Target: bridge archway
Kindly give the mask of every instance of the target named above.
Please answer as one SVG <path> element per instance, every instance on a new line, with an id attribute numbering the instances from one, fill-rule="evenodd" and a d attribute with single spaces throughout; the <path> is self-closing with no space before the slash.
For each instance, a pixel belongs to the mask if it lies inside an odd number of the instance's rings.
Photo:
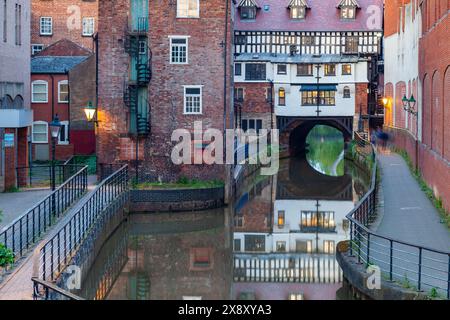
<path id="1" fill-rule="evenodd" d="M 324 125 L 332 127 L 336 129 L 342 133 L 345 143 L 349 142 L 353 136 L 353 117 L 341 117 L 339 118 L 285 118 L 278 119 L 278 127 L 280 131 L 280 143 L 281 149 L 287 151 L 284 156 L 294 156 L 304 151 L 306 146 L 306 140 L 309 133 L 316 125 Z"/>

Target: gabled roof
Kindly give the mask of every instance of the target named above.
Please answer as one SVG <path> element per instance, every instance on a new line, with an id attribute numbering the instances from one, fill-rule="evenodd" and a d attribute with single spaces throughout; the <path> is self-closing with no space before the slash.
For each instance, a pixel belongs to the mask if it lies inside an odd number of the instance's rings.
<path id="1" fill-rule="evenodd" d="M 288 8 L 295 7 L 303 7 L 310 8 L 310 7 L 306 1 L 307 0 L 290 0 L 288 7 Z"/>
<path id="2" fill-rule="evenodd" d="M 238 7 L 242 7 L 243 6 L 247 7 L 252 6 L 259 8 L 258 4 L 257 4 L 256 0 L 241 0 L 238 5 Z"/>
<path id="3" fill-rule="evenodd" d="M 67 39 L 62 39 L 47 47 L 35 56 L 87 56 L 92 54 L 92 52 L 85 48 L 84 48 L 72 41 Z"/>
<path id="4" fill-rule="evenodd" d="M 74 67 L 88 58 L 88 56 L 36 56 L 31 59 L 31 74 L 64 74 L 71 70 Z"/>
<path id="5" fill-rule="evenodd" d="M 337 3 L 337 8 L 352 6 L 359 8 L 360 8 L 360 6 L 357 0 L 340 0 L 338 4 Z"/>

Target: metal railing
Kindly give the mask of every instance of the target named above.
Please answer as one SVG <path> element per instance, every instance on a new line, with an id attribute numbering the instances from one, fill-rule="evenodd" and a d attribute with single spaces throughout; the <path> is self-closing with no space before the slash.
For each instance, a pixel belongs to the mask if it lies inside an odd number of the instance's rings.
<path id="1" fill-rule="evenodd" d="M 81 206 L 63 226 L 44 244 L 40 250 L 39 263 L 39 277 L 43 280 L 55 280 L 70 261 L 98 219 L 100 219 L 103 213 L 116 199 L 121 197 L 124 193 L 128 194 L 129 189 L 128 178 L 128 165 L 124 166 L 101 182 Z"/>
<path id="2" fill-rule="evenodd" d="M 379 267 L 385 279 L 397 283 L 406 288 L 415 289 L 419 291 L 428 291 L 432 297 L 444 296 L 450 300 L 450 253 L 409 243 L 386 236 L 380 235 L 370 229 L 370 224 L 376 219 L 377 191 L 377 176 L 376 153 L 372 146 L 370 154 L 365 155 L 373 157 L 374 163 L 371 174 L 371 182 L 369 190 L 360 200 L 352 211 L 346 216 L 350 223 L 350 243 L 349 250 L 350 256 L 356 255 L 358 262 L 367 265 L 375 265 Z"/>
<path id="3" fill-rule="evenodd" d="M 33 286 L 33 300 L 39 300 L 41 299 L 46 300 L 52 299 L 53 300 L 85 300 L 78 296 L 64 290 L 60 288 L 53 283 L 41 280 L 35 277 L 32 278 Z"/>
<path id="4" fill-rule="evenodd" d="M 85 166 L 40 202 L 0 231 L 0 243 L 3 243 L 6 247 L 14 252 L 16 260 L 24 256 L 24 251 L 28 249 L 39 240 L 41 236 L 65 211 L 68 208 L 84 194 L 87 189 L 87 166 Z"/>
<path id="5" fill-rule="evenodd" d="M 18 167 L 16 168 L 17 186 L 19 188 L 50 188 L 52 179 L 52 165 L 37 165 L 39 166 Z M 63 183 L 77 172 L 83 167 L 82 165 L 68 164 L 59 164 L 55 166 L 55 182 L 57 186 Z"/>

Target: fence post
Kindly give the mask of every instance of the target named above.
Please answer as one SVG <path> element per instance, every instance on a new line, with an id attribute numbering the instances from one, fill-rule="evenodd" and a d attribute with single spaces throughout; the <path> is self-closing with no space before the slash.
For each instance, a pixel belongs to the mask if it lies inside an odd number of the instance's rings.
<path id="1" fill-rule="evenodd" d="M 390 281 L 393 281 L 393 241 L 394 240 L 390 239 L 390 272 L 389 270 L 390 277 Z"/>
<path id="2" fill-rule="evenodd" d="M 421 276 L 422 270 L 422 247 L 419 247 L 419 262 L 418 279 L 418 291 L 421 291 L 421 278 L 422 274 Z"/>
<path id="3" fill-rule="evenodd" d="M 367 236 L 367 251 L 366 255 L 367 255 L 366 267 L 368 267 L 370 263 L 370 235 L 371 235 L 368 231 Z"/>

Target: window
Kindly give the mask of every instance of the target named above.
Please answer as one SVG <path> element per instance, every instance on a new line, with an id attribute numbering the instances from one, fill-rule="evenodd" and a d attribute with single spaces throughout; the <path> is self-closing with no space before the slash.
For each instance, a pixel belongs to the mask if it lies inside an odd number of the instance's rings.
<path id="1" fill-rule="evenodd" d="M 259 131 L 261 128 L 262 130 L 262 120 L 258 119 L 245 119 L 241 120 L 241 127 L 243 131 L 247 131 L 247 130 L 251 129 Z"/>
<path id="2" fill-rule="evenodd" d="M 335 252 L 335 242 L 332 240 L 324 240 L 323 243 L 323 252 L 326 254 L 334 254 Z"/>
<path id="3" fill-rule="evenodd" d="M 266 65 L 264 64 L 247 63 L 245 66 L 245 80 L 266 80 Z"/>
<path id="4" fill-rule="evenodd" d="M 7 0 L 3 0 L 3 13 L 4 11 L 3 18 L 3 41 L 6 42 L 7 42 L 7 8 Z"/>
<path id="5" fill-rule="evenodd" d="M 199 18 L 199 0 L 177 0 L 177 18 Z"/>
<path id="6" fill-rule="evenodd" d="M 252 20 L 256 18 L 256 7 L 254 6 L 244 6 L 240 7 L 240 18 L 243 20 Z"/>
<path id="7" fill-rule="evenodd" d="M 284 88 L 280 88 L 278 92 L 278 96 L 279 100 L 278 105 L 283 106 L 287 105 L 286 104 L 285 88 L 284 90 Z"/>
<path id="8" fill-rule="evenodd" d="M 334 64 L 326 64 L 325 67 L 324 72 L 325 76 L 335 76 L 336 74 L 336 65 Z"/>
<path id="9" fill-rule="evenodd" d="M 201 114 L 202 112 L 202 87 L 200 86 L 184 86 L 184 113 L 187 114 Z"/>
<path id="10" fill-rule="evenodd" d="M 241 76 L 242 74 L 242 64 L 240 63 L 236 63 L 235 66 L 235 76 Z"/>
<path id="11" fill-rule="evenodd" d="M 303 6 L 292 6 L 290 9 L 290 18 L 293 19 L 304 19 L 305 17 L 305 7 Z"/>
<path id="12" fill-rule="evenodd" d="M 287 65 L 283 64 L 279 64 L 278 66 L 277 64 L 277 74 L 286 75 L 287 73 Z"/>
<path id="13" fill-rule="evenodd" d="M 300 224 L 302 232 L 314 232 L 318 231 L 323 232 L 334 232 L 335 228 L 335 221 L 334 219 L 335 213 L 331 211 L 301 211 L 301 220 Z"/>
<path id="14" fill-rule="evenodd" d="M 276 252 L 286 252 L 286 242 L 284 241 L 277 241 L 276 244 Z"/>
<path id="15" fill-rule="evenodd" d="M 311 64 L 298 64 L 297 67 L 297 76 L 312 76 L 313 74 L 313 65 Z"/>
<path id="16" fill-rule="evenodd" d="M 191 266 L 191 270 L 209 269 L 211 265 L 212 261 L 211 256 L 211 250 L 208 248 L 191 248 L 190 253 Z"/>
<path id="17" fill-rule="evenodd" d="M 285 211 L 278 211 L 278 220 L 277 222 L 279 227 L 283 227 L 285 223 Z"/>
<path id="18" fill-rule="evenodd" d="M 32 129 L 32 142 L 35 143 L 48 143 L 48 123 L 43 121 L 35 121 L 37 122 L 33 122 Z"/>
<path id="19" fill-rule="evenodd" d="M 263 235 L 245 235 L 245 251 L 254 252 L 261 252 L 265 251 L 265 236 Z"/>
<path id="20" fill-rule="evenodd" d="M 42 44 L 32 44 L 31 47 L 31 54 L 34 55 L 42 51 L 44 47 L 44 45 Z"/>
<path id="21" fill-rule="evenodd" d="M 315 37 L 313 36 L 303 36 L 302 39 L 302 45 L 308 46 L 315 45 Z"/>
<path id="22" fill-rule="evenodd" d="M 352 20 L 350 19 L 355 19 L 356 15 L 356 7 L 352 6 L 342 6 L 340 10 L 340 15 L 341 19 L 347 19 Z"/>
<path id="23" fill-rule="evenodd" d="M 335 105 L 335 91 L 319 91 L 319 105 L 324 105 L 326 106 L 331 105 Z M 317 105 L 317 91 L 302 91 L 302 105 L 305 106 Z"/>
<path id="24" fill-rule="evenodd" d="M 235 44 L 239 45 L 246 44 L 246 36 L 244 35 L 236 35 L 235 38 Z"/>
<path id="25" fill-rule="evenodd" d="M 95 20 L 93 17 L 84 17 L 82 20 L 82 35 L 85 36 L 91 36 L 94 34 L 95 26 L 94 28 Z"/>
<path id="26" fill-rule="evenodd" d="M 48 84 L 46 81 L 38 80 L 32 82 L 32 102 L 35 103 L 47 103 L 48 101 Z"/>
<path id="27" fill-rule="evenodd" d="M 139 42 L 139 46 L 138 51 L 139 55 L 146 55 L 147 53 L 147 42 L 144 40 L 140 40 Z"/>
<path id="28" fill-rule="evenodd" d="M 351 96 L 350 92 L 350 88 L 347 86 L 345 86 L 343 90 L 343 98 L 350 98 Z"/>
<path id="29" fill-rule="evenodd" d="M 58 144 L 69 144 L 69 122 L 67 121 L 61 121 L 61 126 L 60 133 L 58 139 Z"/>
<path id="30" fill-rule="evenodd" d="M 15 7 L 15 44 L 17 45 L 21 45 L 22 43 L 22 21 L 21 23 L 22 17 L 22 6 L 18 4 L 16 4 Z"/>
<path id="31" fill-rule="evenodd" d="M 358 36 L 347 36 L 346 39 L 345 45 L 345 49 L 347 53 L 354 53 L 358 52 L 358 48 L 359 40 Z"/>
<path id="32" fill-rule="evenodd" d="M 243 227 L 244 225 L 244 217 L 241 215 L 236 215 L 234 218 L 234 226 L 237 227 Z"/>
<path id="33" fill-rule="evenodd" d="M 312 240 L 297 240 L 296 243 L 296 252 L 299 253 L 311 253 L 312 251 L 313 243 L 312 245 Z"/>
<path id="34" fill-rule="evenodd" d="M 40 35 L 52 35 L 52 17 L 41 17 L 40 20 Z"/>
<path id="35" fill-rule="evenodd" d="M 342 75 L 351 75 L 352 73 L 352 66 L 349 64 L 343 64 L 342 67 Z"/>
<path id="36" fill-rule="evenodd" d="M 67 79 L 62 81 L 58 82 L 58 102 L 61 103 L 68 103 L 69 101 L 69 87 Z"/>
<path id="37" fill-rule="evenodd" d="M 186 37 L 170 37 L 170 63 L 175 64 L 187 64 L 188 62 L 188 37 L 184 36 Z"/>
<path id="38" fill-rule="evenodd" d="M 241 250 L 241 239 L 234 239 L 234 251 L 236 252 L 240 252 Z"/>
<path id="39" fill-rule="evenodd" d="M 235 91 L 235 100 L 238 102 L 243 102 L 244 100 L 244 88 L 236 88 Z"/>

